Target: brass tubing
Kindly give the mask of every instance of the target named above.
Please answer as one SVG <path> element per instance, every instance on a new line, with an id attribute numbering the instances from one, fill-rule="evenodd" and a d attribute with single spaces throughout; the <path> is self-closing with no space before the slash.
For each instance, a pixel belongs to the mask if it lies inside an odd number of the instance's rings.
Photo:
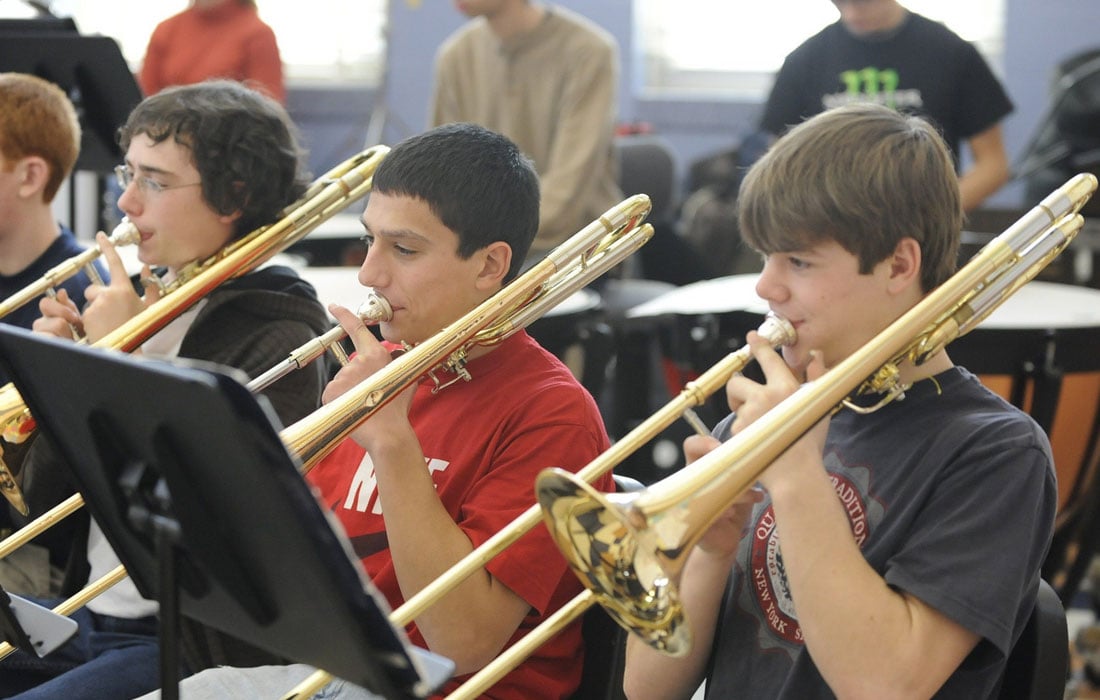
<path id="1" fill-rule="evenodd" d="M 84 502 L 81 494 L 75 493 L 34 520 L 0 541 L 0 559 L 4 558 L 43 532 L 81 508 Z"/>
<path id="2" fill-rule="evenodd" d="M 60 263 L 46 272 L 42 277 L 0 302 L 0 318 L 5 317 L 41 295 L 48 293 L 60 284 L 79 273 L 83 269 L 93 270 L 92 263 L 101 256 L 100 250 L 94 246 Z M 113 246 L 133 245 L 140 240 L 140 234 L 135 226 L 125 216 L 109 236 Z M 94 273 L 93 281 L 97 281 L 98 273 Z"/>
<path id="3" fill-rule="evenodd" d="M 338 344 L 347 335 L 342 327 L 336 326 L 323 334 L 308 341 L 290 352 L 285 360 L 255 378 L 246 385 L 251 393 L 259 393 L 278 380 L 290 373 L 308 365 L 328 351 L 332 351 L 342 365 L 349 359 Z M 386 298 L 370 288 L 365 288 L 368 298 L 357 310 L 357 314 L 364 323 L 368 325 L 390 320 L 392 316 L 392 308 Z"/>

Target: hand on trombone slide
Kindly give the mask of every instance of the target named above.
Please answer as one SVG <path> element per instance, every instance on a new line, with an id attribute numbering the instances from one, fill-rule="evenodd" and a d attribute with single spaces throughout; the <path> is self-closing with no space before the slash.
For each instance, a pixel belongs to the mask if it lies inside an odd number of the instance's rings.
<path id="1" fill-rule="evenodd" d="M 747 336 L 747 343 L 765 376 L 765 383 L 761 384 L 738 373 L 732 375 L 725 386 L 730 410 L 737 414 L 729 430 L 735 435 L 796 391 L 803 383 L 768 339 L 751 330 Z M 804 465 L 819 465 L 829 421 L 826 417 L 804 438 L 791 447 L 779 460 L 761 474 L 761 482 L 743 493 L 716 519 L 698 543 L 699 548 L 709 555 L 733 559 L 754 506 L 763 499 L 769 474 L 776 471 L 774 465 L 784 461 Z M 718 447 L 721 442 L 708 435 L 688 436 L 684 443 L 685 458 L 689 464 Z M 811 351 L 804 378 L 811 381 L 823 375 L 826 369 L 820 351 Z"/>
<path id="2" fill-rule="evenodd" d="M 799 377 L 769 342 L 754 331 L 750 331 L 746 338 L 753 355 L 764 374 L 765 383 L 761 384 L 737 373 L 727 382 L 726 391 L 729 408 L 737 415 L 731 426 L 731 434 L 737 434 L 798 390 L 803 385 L 803 380 L 812 382 L 822 376 L 826 370 L 822 353 L 816 349 L 810 351 L 804 378 Z M 802 465 L 820 463 L 829 422 L 827 415 L 807 434 L 788 448 L 783 455 L 761 474 L 760 483 L 767 489 L 777 475 L 790 471 L 793 467 L 776 470 L 778 464 Z"/>
<path id="3" fill-rule="evenodd" d="M 344 330 L 353 344 L 355 352 L 324 389 L 321 403 L 329 403 L 390 363 L 393 359 L 391 353 L 374 335 L 360 316 L 339 304 L 331 304 L 328 310 Z M 416 440 L 407 416 L 417 385 L 415 381 L 411 386 L 396 396 L 385 406 L 360 425 L 351 435 L 356 442 L 370 451 L 374 441 L 381 437 L 393 440 L 399 435 L 405 435 L 405 439 Z"/>
<path id="4" fill-rule="evenodd" d="M 754 486 L 743 493 L 724 511 L 717 517 L 697 543 L 697 547 L 709 556 L 731 562 L 744 535 L 754 506 L 764 499 L 764 491 L 758 486 Z M 717 447 L 721 442 L 710 436 L 693 435 L 686 438 L 684 442 L 684 450 L 687 463 L 690 464 Z"/>
<path id="5" fill-rule="evenodd" d="M 108 268 L 110 280 L 107 284 L 90 284 L 84 292 L 88 303 L 82 312 L 62 289 L 55 297 L 46 297 L 40 303 L 41 317 L 34 322 L 33 330 L 63 338 L 77 340 L 84 339 L 94 343 L 159 300 L 161 296 L 160 288 L 157 284 L 147 285 L 144 297 L 139 297 L 132 284 L 120 256 L 107 235 L 101 231 L 97 236 L 97 243 Z M 154 279 L 150 269 L 147 264 L 142 270 L 142 280 Z"/>

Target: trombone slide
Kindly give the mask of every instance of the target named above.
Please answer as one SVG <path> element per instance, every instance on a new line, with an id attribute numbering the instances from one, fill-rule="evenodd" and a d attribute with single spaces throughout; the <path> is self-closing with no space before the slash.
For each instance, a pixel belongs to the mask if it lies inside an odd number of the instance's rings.
<path id="1" fill-rule="evenodd" d="M 42 277 L 0 302 L 0 318 L 4 317 L 44 294 L 48 294 L 64 281 L 76 275 L 84 268 L 94 282 L 102 284 L 102 280 L 92 264 L 101 254 L 98 248 L 94 246 L 66 260 L 47 271 Z M 109 237 L 115 247 L 135 244 L 140 241 L 140 232 L 125 216 Z"/>
<path id="2" fill-rule="evenodd" d="M 302 368 L 317 359 L 328 350 L 333 350 L 343 365 L 347 360 L 347 356 L 337 343 L 347 335 L 342 327 L 337 326 L 293 350 L 286 359 L 257 377 L 247 384 L 247 388 L 253 393 L 259 393 L 276 381 L 291 372 Z M 357 315 L 365 324 L 370 325 L 390 320 L 393 314 L 391 306 L 386 298 L 370 287 L 366 288 L 368 297 L 357 310 Z"/>

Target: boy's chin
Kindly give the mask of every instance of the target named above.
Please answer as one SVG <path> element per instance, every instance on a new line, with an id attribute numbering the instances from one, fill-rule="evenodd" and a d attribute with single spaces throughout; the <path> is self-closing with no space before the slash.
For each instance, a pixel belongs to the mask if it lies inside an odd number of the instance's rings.
<path id="1" fill-rule="evenodd" d="M 793 373 L 797 376 L 803 376 L 810 359 L 809 353 L 794 350 L 788 347 L 783 347 L 781 353 L 784 360 Z"/>

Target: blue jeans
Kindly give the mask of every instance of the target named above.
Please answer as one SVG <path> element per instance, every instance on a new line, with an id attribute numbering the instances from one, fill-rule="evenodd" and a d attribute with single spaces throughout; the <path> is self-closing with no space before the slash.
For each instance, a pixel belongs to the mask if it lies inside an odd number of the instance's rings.
<path id="1" fill-rule="evenodd" d="M 95 614 L 83 607 L 73 615 L 79 626 L 73 638 L 44 658 L 18 650 L 0 662 L 0 697 L 22 700 L 83 700 L 130 699 L 158 688 L 160 684 L 157 618 L 153 616 L 137 619 L 127 619 Z M 36 600 L 40 604 L 54 608 L 60 601 Z"/>
<path id="2" fill-rule="evenodd" d="M 224 700 L 230 698 L 279 698 L 310 676 L 316 669 L 303 663 L 283 666 L 267 666 L 247 668 L 221 667 L 205 670 L 186 679 L 179 687 L 181 700 Z M 360 687 L 339 679 L 334 679 L 313 696 L 313 700 L 383 700 L 380 696 Z M 142 697 L 137 700 L 158 700 L 162 697 L 158 691 Z"/>

